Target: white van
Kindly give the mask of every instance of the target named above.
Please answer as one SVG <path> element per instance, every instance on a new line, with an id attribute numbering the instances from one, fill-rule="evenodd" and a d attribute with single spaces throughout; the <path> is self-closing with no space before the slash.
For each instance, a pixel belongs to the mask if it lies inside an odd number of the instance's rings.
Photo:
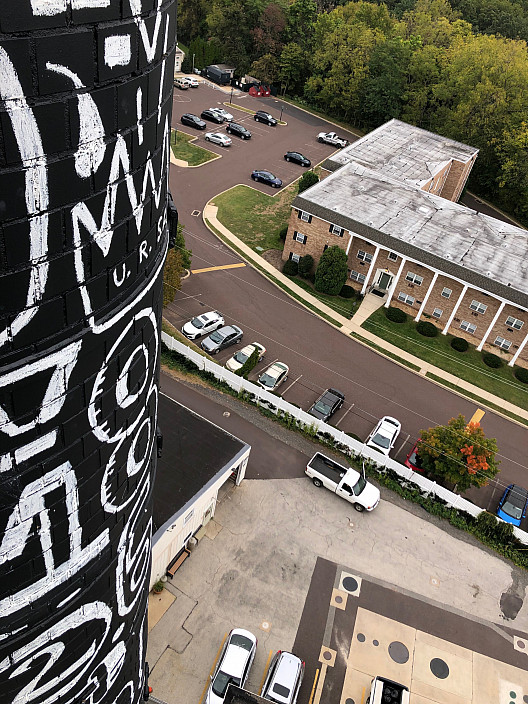
<path id="1" fill-rule="evenodd" d="M 189 86 L 185 78 L 179 77 L 181 78 L 177 78 L 174 82 L 174 86 L 179 88 L 181 90 L 188 90 Z"/>

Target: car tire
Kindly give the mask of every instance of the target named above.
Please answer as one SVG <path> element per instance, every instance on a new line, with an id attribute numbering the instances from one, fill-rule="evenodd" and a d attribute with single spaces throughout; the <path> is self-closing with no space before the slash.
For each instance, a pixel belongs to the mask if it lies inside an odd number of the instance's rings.
<path id="1" fill-rule="evenodd" d="M 354 508 L 356 511 L 362 513 L 365 509 L 366 508 L 362 505 L 356 502 L 355 504 L 354 502 Z"/>
<path id="2" fill-rule="evenodd" d="M 206 135 L 205 140 L 206 141 L 210 141 L 210 137 L 209 139 Z"/>
<path id="3" fill-rule="evenodd" d="M 323 486 L 322 482 L 319 478 L 315 477 L 312 480 L 313 484 L 318 488 L 320 488 Z"/>
<path id="4" fill-rule="evenodd" d="M 288 162 L 290 162 L 290 158 L 289 157 L 285 157 L 285 160 Z"/>
<path id="5" fill-rule="evenodd" d="M 256 116 L 254 116 L 254 120 L 257 122 L 260 122 L 260 119 Z"/>
<path id="6" fill-rule="evenodd" d="M 322 138 L 318 138 L 317 142 L 318 141 L 320 143 L 324 143 L 324 140 Z"/>

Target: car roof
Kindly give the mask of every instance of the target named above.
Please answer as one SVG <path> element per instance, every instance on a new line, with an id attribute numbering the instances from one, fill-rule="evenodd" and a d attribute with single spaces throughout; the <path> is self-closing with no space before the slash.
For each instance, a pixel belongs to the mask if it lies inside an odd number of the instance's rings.
<path id="1" fill-rule="evenodd" d="M 519 508 L 523 508 L 528 498 L 528 491 L 525 489 L 517 485 L 511 485 L 506 492 L 508 501 L 514 506 Z"/>
<path id="2" fill-rule="evenodd" d="M 302 666 L 302 662 L 298 657 L 291 653 L 285 651 L 280 653 L 275 671 L 269 683 L 268 693 L 273 693 L 273 697 L 275 701 L 280 701 L 289 702 L 291 699 L 291 691 L 296 684 L 296 678 L 299 671 Z M 277 684 L 287 688 L 290 692 L 287 697 L 276 691 L 274 688 Z"/>
<path id="3" fill-rule="evenodd" d="M 220 666 L 221 671 L 229 675 L 239 677 L 242 673 L 246 662 L 250 655 L 251 652 L 237 645 L 229 644 L 224 657 Z"/>
<path id="4" fill-rule="evenodd" d="M 280 362 L 276 362 L 270 366 L 265 373 L 272 377 L 278 377 L 284 370 L 288 371 L 288 366 Z"/>

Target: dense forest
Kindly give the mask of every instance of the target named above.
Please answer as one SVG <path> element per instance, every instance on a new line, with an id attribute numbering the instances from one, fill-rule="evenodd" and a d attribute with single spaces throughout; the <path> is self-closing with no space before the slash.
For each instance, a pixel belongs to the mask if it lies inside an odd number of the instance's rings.
<path id="1" fill-rule="evenodd" d="M 295 0 L 179 0 L 178 37 L 189 49 L 185 67 L 188 71 L 192 54 L 197 68 L 219 60 L 235 66 L 238 74 L 250 73 L 283 93 L 367 131 L 394 117 L 474 146 L 481 150 L 469 184 L 474 190 L 528 224 L 528 48 L 528 0 L 429 0 L 388 0 L 378 3 Z"/>

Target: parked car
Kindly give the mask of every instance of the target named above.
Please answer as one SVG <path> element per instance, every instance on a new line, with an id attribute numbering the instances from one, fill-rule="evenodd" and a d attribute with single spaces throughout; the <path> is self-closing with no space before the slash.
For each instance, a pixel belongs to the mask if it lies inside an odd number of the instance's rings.
<path id="1" fill-rule="evenodd" d="M 298 152 L 293 151 L 289 151 L 284 155 L 284 159 L 288 162 L 293 162 L 299 164 L 300 166 L 307 167 L 311 166 L 311 161 L 305 156 Z"/>
<path id="2" fill-rule="evenodd" d="M 414 471 L 421 473 L 424 473 L 420 457 L 417 453 L 418 447 L 418 441 L 413 447 L 406 457 L 404 464 L 406 466 Z"/>
<path id="3" fill-rule="evenodd" d="M 225 364 L 226 368 L 234 372 L 239 370 L 245 363 L 253 353 L 256 348 L 259 353 L 258 361 L 262 361 L 261 360 L 266 351 L 266 350 L 262 344 L 254 342 L 247 345 L 243 348 L 235 353 Z"/>
<path id="4" fill-rule="evenodd" d="M 209 108 L 210 111 L 216 113 L 223 118 L 224 121 L 231 122 L 233 119 L 233 115 L 224 109 L 220 107 L 212 107 L 214 108 Z"/>
<path id="5" fill-rule="evenodd" d="M 181 90 L 186 90 L 190 87 L 189 86 L 185 79 L 180 77 L 181 78 L 177 78 L 174 82 L 174 86 L 180 89 Z"/>
<path id="6" fill-rule="evenodd" d="M 251 175 L 251 178 L 254 180 L 276 188 L 280 188 L 283 184 L 282 180 L 274 176 L 271 172 L 264 170 L 254 170 Z"/>
<path id="7" fill-rule="evenodd" d="M 284 651 L 278 651 L 273 658 L 270 664 L 263 686 L 261 696 L 266 699 L 279 704 L 295 704 L 303 678 L 304 673 L 305 663 L 292 653 Z"/>
<path id="8" fill-rule="evenodd" d="M 343 404 L 345 397 L 343 393 L 335 389 L 330 388 L 325 390 L 321 396 L 316 401 L 309 410 L 308 413 L 315 417 L 324 421 L 327 421 Z"/>
<path id="9" fill-rule="evenodd" d="M 209 132 L 204 135 L 205 140 L 209 141 L 224 147 L 229 147 L 232 143 L 231 138 L 221 133 L 215 133 Z"/>
<path id="10" fill-rule="evenodd" d="M 246 681 L 255 656 L 257 645 L 257 639 L 252 633 L 244 629 L 236 628 L 230 632 L 212 676 L 210 684 L 205 697 L 205 704 L 223 704 L 229 683 L 243 688 Z"/>
<path id="11" fill-rule="evenodd" d="M 285 381 L 289 372 L 289 367 L 285 364 L 281 362 L 275 362 L 264 372 L 260 376 L 257 381 L 259 385 L 268 390 L 273 391 L 281 384 Z"/>
<path id="12" fill-rule="evenodd" d="M 185 77 L 184 80 L 190 88 L 197 88 L 199 87 L 199 83 L 197 79 L 193 77 Z"/>
<path id="13" fill-rule="evenodd" d="M 528 499 L 528 491 L 520 486 L 514 484 L 510 484 L 501 497 L 497 510 L 497 516 L 506 522 L 510 523 L 518 527 L 520 526 L 522 520 L 526 514 Z"/>
<path id="14" fill-rule="evenodd" d="M 237 325 L 227 325 L 216 330 L 207 337 L 200 343 L 203 350 L 210 354 L 216 354 L 223 349 L 239 342 L 243 336 L 243 332 Z"/>
<path id="15" fill-rule="evenodd" d="M 197 129 L 202 130 L 206 129 L 206 123 L 197 116 L 193 114 L 187 113 L 182 115 L 181 120 L 182 124 L 193 127 Z"/>
<path id="16" fill-rule="evenodd" d="M 222 327 L 225 323 L 223 316 L 217 311 L 211 311 L 198 316 L 185 323 L 181 330 L 184 335 L 189 339 L 194 340 L 215 330 Z"/>
<path id="17" fill-rule="evenodd" d="M 317 135 L 317 141 L 321 143 L 325 143 L 334 146 L 341 147 L 341 148 L 345 147 L 349 144 L 348 140 L 340 137 L 334 132 L 330 132 L 326 133 L 322 132 Z"/>
<path id="18" fill-rule="evenodd" d="M 264 123 L 270 126 L 277 126 L 277 121 L 271 114 L 267 112 L 262 110 L 257 110 L 254 116 L 255 121 Z"/>
<path id="19" fill-rule="evenodd" d="M 366 446 L 375 449 L 388 457 L 390 451 L 394 446 L 396 440 L 401 430 L 401 423 L 396 419 L 389 416 L 384 416 L 377 424 L 373 431 L 369 435 L 366 442 Z"/>
<path id="20" fill-rule="evenodd" d="M 243 139 L 250 139 L 252 135 L 250 131 L 245 128 L 244 126 L 234 122 L 230 122 L 226 127 L 226 131 L 231 134 L 241 137 Z"/>
<path id="21" fill-rule="evenodd" d="M 220 115 L 210 109 L 206 109 L 201 112 L 201 119 L 208 120 L 217 124 L 223 124 L 224 118 Z"/>

